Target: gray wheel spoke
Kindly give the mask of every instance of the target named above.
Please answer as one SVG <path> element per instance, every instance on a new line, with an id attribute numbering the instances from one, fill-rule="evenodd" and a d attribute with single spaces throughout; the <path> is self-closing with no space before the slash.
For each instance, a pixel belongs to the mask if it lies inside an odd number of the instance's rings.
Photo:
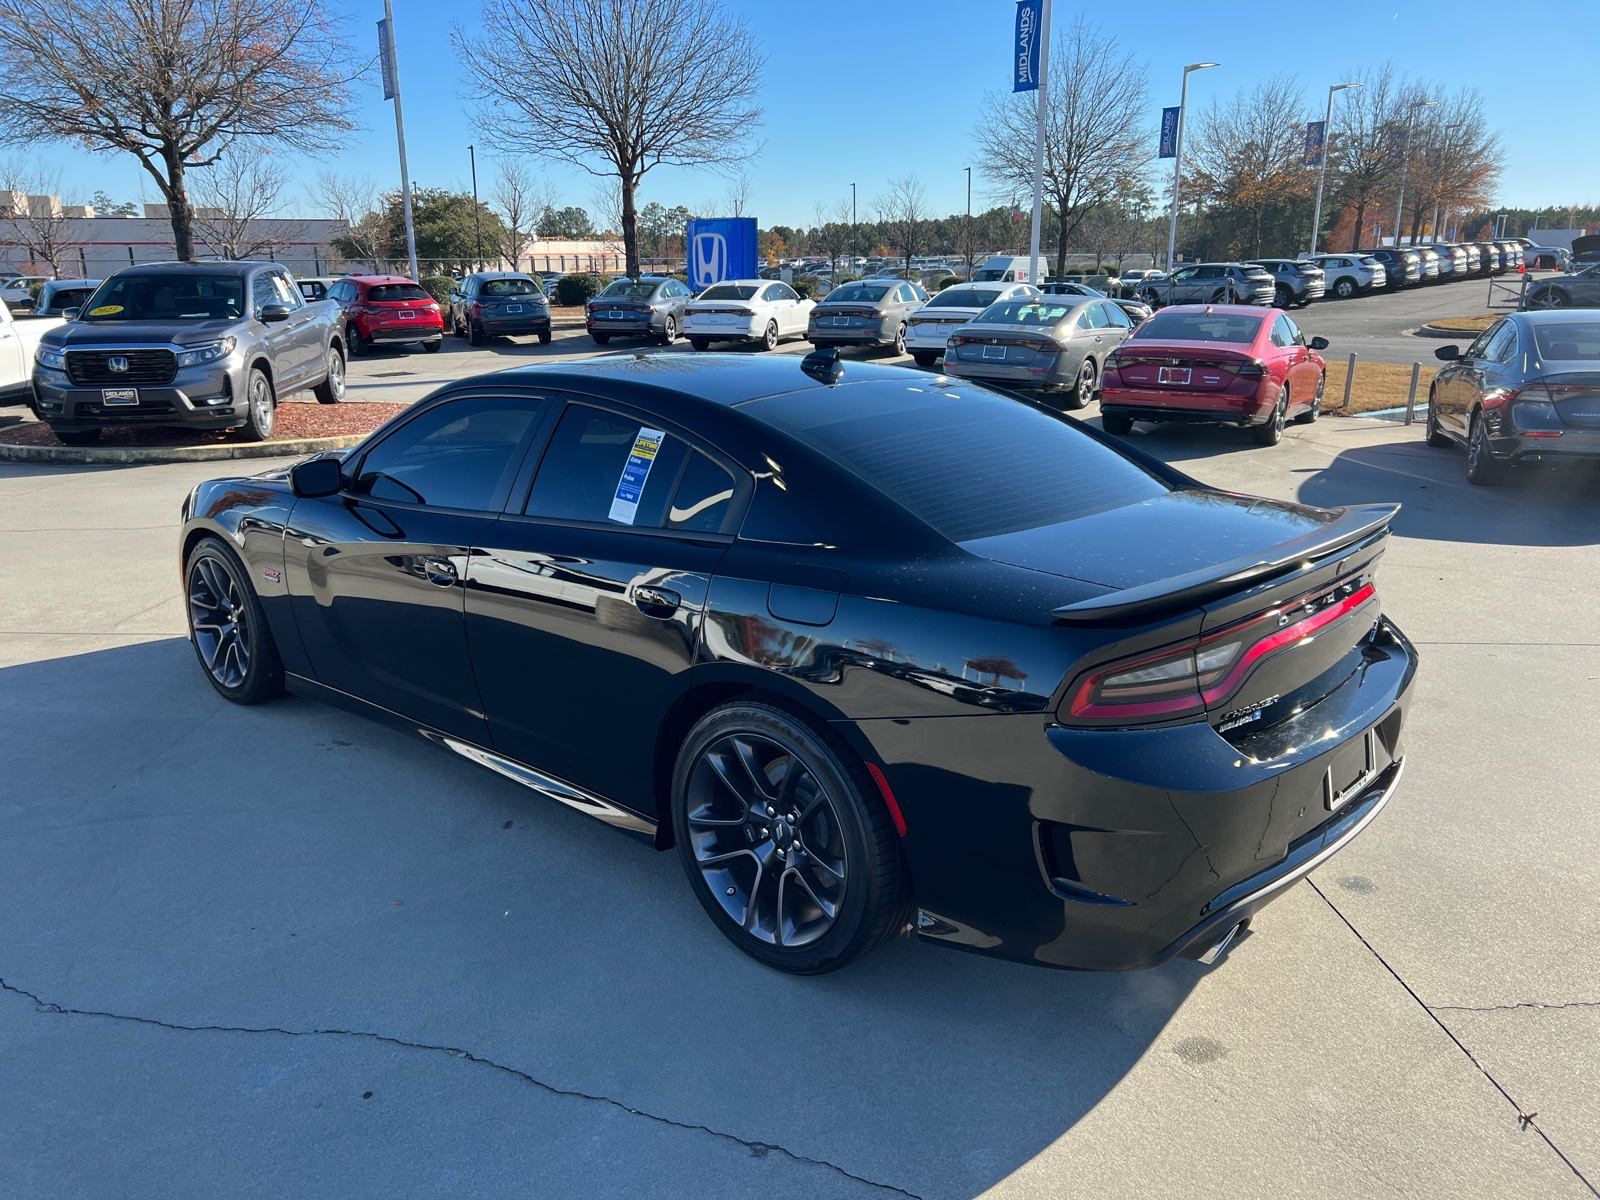
<path id="1" fill-rule="evenodd" d="M 746 811 L 750 809 L 752 801 L 748 788 L 742 788 L 730 772 L 723 756 L 715 753 L 707 753 L 704 760 L 712 769 L 728 790 Z M 731 823 L 741 823 L 743 816 Z"/>
<path id="2" fill-rule="evenodd" d="M 771 800 L 775 798 L 771 790 L 770 780 L 756 758 L 753 746 L 745 739 L 736 738 L 731 741 L 736 755 L 751 783 L 753 791 L 761 798 Z"/>
<path id="3" fill-rule="evenodd" d="M 785 873 L 786 880 L 792 879 L 800 886 L 817 906 L 831 919 L 835 917 L 837 913 L 836 905 L 824 896 L 819 889 L 813 888 L 801 869 L 791 866 Z"/>

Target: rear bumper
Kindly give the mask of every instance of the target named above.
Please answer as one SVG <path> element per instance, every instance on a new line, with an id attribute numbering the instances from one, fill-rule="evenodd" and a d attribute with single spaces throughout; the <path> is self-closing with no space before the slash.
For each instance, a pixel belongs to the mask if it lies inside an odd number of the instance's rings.
<path id="1" fill-rule="evenodd" d="M 1494 457 L 1516 464 L 1535 465 L 1600 462 L 1600 432 L 1568 429 L 1559 437 L 1539 437 L 1524 435 L 1491 438 L 1490 446 Z"/>
<path id="2" fill-rule="evenodd" d="M 945 361 L 945 373 L 952 376 L 993 383 L 1008 388 L 1034 388 L 1055 389 L 1069 387 L 1075 381 L 1065 377 L 1060 370 L 1064 355 L 1058 354 L 1042 363 L 1036 361 L 1029 365 L 1009 366 L 991 362 L 968 362 L 947 353 Z"/>
<path id="3" fill-rule="evenodd" d="M 1244 426 L 1262 424 L 1271 418 L 1276 400 L 1263 398 L 1259 394 L 1246 397 L 1222 394 L 1209 397 L 1188 391 L 1139 390 L 1107 387 L 1102 390 L 1100 401 L 1102 413 L 1125 415 L 1136 420 L 1163 422 L 1214 422 Z"/>
<path id="4" fill-rule="evenodd" d="M 883 328 L 855 328 L 809 325 L 806 336 L 808 340 L 814 343 L 819 341 L 831 344 L 851 344 L 872 345 L 891 344 L 894 340 L 893 334 L 885 335 Z M 908 348 L 911 341 L 908 336 Z"/>
<path id="5" fill-rule="evenodd" d="M 1022 713 L 853 723 L 868 752 L 877 756 L 906 817 L 904 846 L 917 884 L 920 936 L 960 949 L 1060 968 L 1113 971 L 1151 969 L 1177 956 L 1195 957 L 1360 835 L 1391 800 L 1404 767 L 1403 733 L 1416 672 L 1416 652 L 1394 626 L 1381 619 L 1372 640 L 1351 653 L 1359 660 L 1347 680 L 1305 714 L 1258 734 L 1227 740 L 1206 721 L 1161 729 L 1078 729 L 1057 725 L 1048 714 Z M 961 749 L 981 741 L 994 768 L 980 779 L 964 773 L 972 765 Z"/>
<path id="6" fill-rule="evenodd" d="M 412 344 L 441 340 L 443 336 L 443 325 L 417 325 L 409 324 L 405 326 L 387 326 L 375 328 L 363 335 L 366 340 L 374 344 Z"/>

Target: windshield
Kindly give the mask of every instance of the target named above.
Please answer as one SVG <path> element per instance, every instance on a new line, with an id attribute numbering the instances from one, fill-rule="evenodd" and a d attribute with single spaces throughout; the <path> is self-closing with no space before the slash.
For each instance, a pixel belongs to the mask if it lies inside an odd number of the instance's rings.
<path id="1" fill-rule="evenodd" d="M 406 283 L 404 284 L 374 285 L 368 288 L 367 300 L 374 303 L 391 302 L 405 302 L 428 301 L 432 296 L 418 284 Z"/>
<path id="2" fill-rule="evenodd" d="M 940 392 L 876 381 L 818 396 L 814 390 L 756 401 L 748 408 L 754 415 L 798 436 L 861 477 L 955 543 L 1052 525 L 1154 498 L 1169 488 L 1126 458 L 1061 421 L 1027 405 L 975 387 L 952 386 Z"/>
<path id="3" fill-rule="evenodd" d="M 1170 311 L 1159 312 L 1148 319 L 1130 336 L 1134 339 L 1147 340 L 1209 341 L 1245 344 L 1253 342 L 1261 326 L 1262 318 L 1253 316 L 1217 313 L 1177 312 Z"/>
<path id="4" fill-rule="evenodd" d="M 841 302 L 874 303 L 884 298 L 891 289 L 886 285 L 846 284 L 829 293 L 828 302 Z"/>
<path id="5" fill-rule="evenodd" d="M 759 288 L 754 285 L 718 284 L 707 288 L 700 296 L 700 300 L 751 300 L 756 294 Z"/>
<path id="6" fill-rule="evenodd" d="M 949 289 L 935 295 L 925 307 L 967 307 L 981 310 L 994 303 L 999 298 L 999 291 L 984 289 Z"/>
<path id="7" fill-rule="evenodd" d="M 1060 322 L 1075 305 L 1068 303 L 1055 303 L 1033 299 L 1020 299 L 1001 302 L 991 305 L 974 320 L 981 323 L 1010 324 L 1036 326 L 1050 326 Z"/>
<path id="8" fill-rule="evenodd" d="M 647 300 L 651 298 L 658 285 L 652 282 L 640 282 L 624 279 L 615 282 L 603 291 L 600 296 L 607 298 L 624 298 L 636 300 Z"/>
<path id="9" fill-rule="evenodd" d="M 974 282 L 994 282 L 1003 281 L 1007 271 L 1000 269 L 980 269 L 974 273 L 972 278 Z"/>
<path id="10" fill-rule="evenodd" d="M 240 318 L 245 311 L 245 281 L 241 275 L 159 274 L 123 274 L 102 284 L 80 316 L 91 321 L 159 321 Z"/>
<path id="11" fill-rule="evenodd" d="M 1588 360 L 1600 360 L 1600 320 L 1566 322 L 1534 325 L 1534 334 L 1540 356 L 1545 359 L 1558 362 Z"/>
<path id="12" fill-rule="evenodd" d="M 508 278 L 510 279 L 494 279 L 482 281 L 479 295 L 491 297 L 526 296 L 537 296 L 542 294 L 538 285 L 530 279 Z"/>

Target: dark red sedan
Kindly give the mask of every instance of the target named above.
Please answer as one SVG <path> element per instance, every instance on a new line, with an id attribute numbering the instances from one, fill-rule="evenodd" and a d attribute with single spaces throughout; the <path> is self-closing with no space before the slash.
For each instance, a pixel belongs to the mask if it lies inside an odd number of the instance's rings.
<path id="1" fill-rule="evenodd" d="M 343 310 L 346 342 L 351 356 L 361 356 L 377 345 L 421 345 L 427 352 L 438 352 L 442 346 L 443 324 L 439 305 L 428 291 L 415 281 L 399 276 L 346 276 L 328 289 L 328 298 L 335 300 Z"/>
<path id="2" fill-rule="evenodd" d="M 1287 314 L 1252 306 L 1184 305 L 1165 308 L 1144 322 L 1106 360 L 1101 393 L 1102 427 L 1109 433 L 1126 436 L 1135 421 L 1221 422 L 1250 428 L 1258 445 L 1277 445 L 1287 421 L 1311 424 L 1320 412 L 1327 365 L 1317 352 L 1329 346 L 1325 338 L 1307 339 Z"/>

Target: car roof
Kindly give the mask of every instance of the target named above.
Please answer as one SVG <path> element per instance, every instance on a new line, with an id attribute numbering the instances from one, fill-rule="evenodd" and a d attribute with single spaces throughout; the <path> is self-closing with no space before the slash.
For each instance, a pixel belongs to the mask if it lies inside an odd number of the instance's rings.
<path id="1" fill-rule="evenodd" d="M 1520 318 L 1529 324 L 1535 326 L 1574 323 L 1593 323 L 1600 319 L 1600 312 L 1595 309 L 1573 308 L 1546 309 L 1508 313 L 1509 317 Z"/>
<path id="2" fill-rule="evenodd" d="M 415 284 L 416 282 L 408 277 L 391 275 L 363 275 L 359 276 L 348 277 L 358 282 L 370 284 L 385 284 L 406 283 Z"/>
<path id="3" fill-rule="evenodd" d="M 121 268 L 116 274 L 128 271 L 152 271 L 163 274 L 215 274 L 220 273 L 242 275 L 254 269 L 279 265 L 274 263 L 245 260 L 217 260 L 201 262 L 169 262 L 135 263 L 126 268 Z"/>

